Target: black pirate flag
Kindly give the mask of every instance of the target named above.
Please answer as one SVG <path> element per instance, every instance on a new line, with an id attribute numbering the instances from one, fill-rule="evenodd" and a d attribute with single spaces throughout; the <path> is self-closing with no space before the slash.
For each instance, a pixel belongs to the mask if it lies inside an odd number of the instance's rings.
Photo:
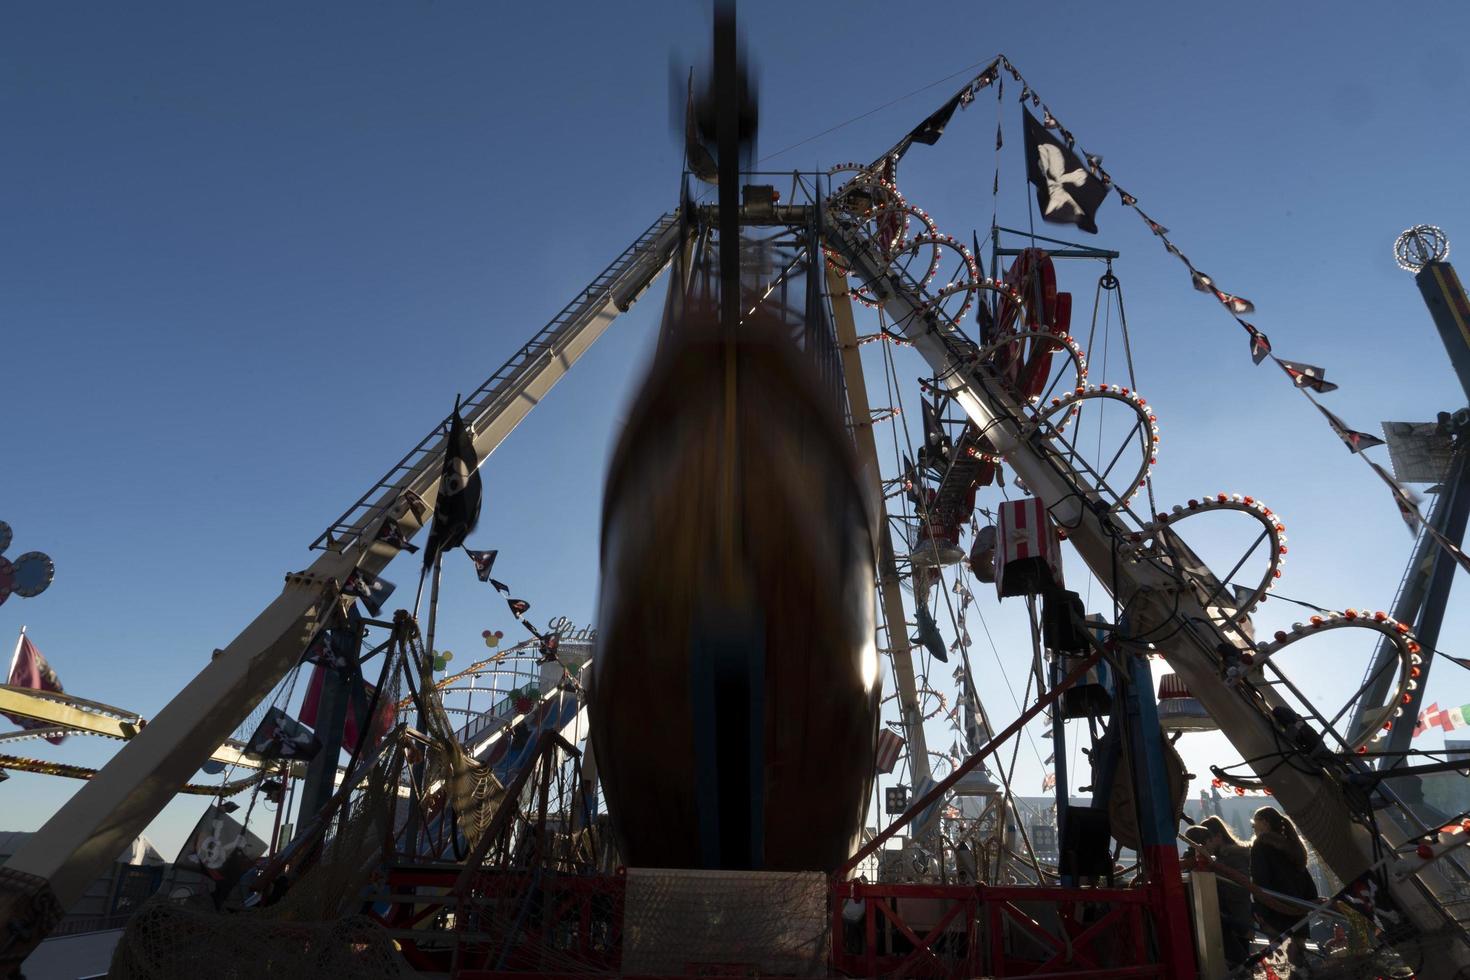
<path id="1" fill-rule="evenodd" d="M 901 157 L 914 142 L 921 143 L 932 146 L 937 143 L 954 113 L 959 106 L 965 94 L 969 92 L 968 87 L 964 92 L 955 95 L 943 106 L 928 117 L 910 132 L 901 143 L 896 155 Z"/>
<path id="2" fill-rule="evenodd" d="M 396 548 L 411 553 L 415 553 L 419 550 L 418 546 L 411 544 L 403 534 L 400 526 L 396 520 L 389 518 L 382 523 L 376 539 Z"/>
<path id="3" fill-rule="evenodd" d="M 921 490 L 922 479 L 911 459 L 906 452 L 903 456 L 903 470 L 902 474 L 903 486 L 907 499 L 917 507 L 923 504 L 924 500 Z"/>
<path id="4" fill-rule="evenodd" d="M 291 717 L 278 707 L 271 706 L 247 744 L 246 751 L 266 759 L 277 760 L 308 760 L 317 755 L 322 745 L 311 729 L 296 719 Z"/>
<path id="5" fill-rule="evenodd" d="M 1076 155 L 1053 136 L 1027 111 L 1023 110 L 1026 160 L 1028 180 L 1036 187 L 1037 203 L 1043 219 L 1047 222 L 1073 224 L 1087 233 L 1097 234 L 1095 214 L 1107 195 L 1106 185 L 1088 173 Z"/>
<path id="6" fill-rule="evenodd" d="M 490 577 L 498 552 L 497 550 L 479 551 L 465 548 L 465 552 L 472 559 L 478 579 L 482 582 L 492 581 Z"/>
<path id="7" fill-rule="evenodd" d="M 540 637 L 538 664 L 557 660 L 560 640 L 559 634 L 555 632 L 549 632 Z"/>
<path id="8" fill-rule="evenodd" d="M 372 616 L 378 616 L 384 604 L 396 588 L 395 584 L 380 578 L 363 569 L 356 569 L 349 576 L 342 588 L 342 594 L 360 598 Z"/>
<path id="9" fill-rule="evenodd" d="M 444 550 L 459 547 L 477 524 L 481 506 L 482 487 L 478 469 L 479 463 L 469 431 L 456 408 L 446 440 L 442 472 L 437 494 L 431 531 L 425 553 L 425 567 L 431 567 Z"/>
<path id="10" fill-rule="evenodd" d="M 925 398 L 921 403 L 922 426 L 924 445 L 919 451 L 919 463 L 926 468 L 940 470 L 950 462 L 953 448 L 952 441 L 944 431 L 935 407 Z"/>
<path id="11" fill-rule="evenodd" d="M 227 801 L 208 808 L 183 845 L 175 861 L 175 867 L 202 874 L 214 880 L 217 905 L 267 849 L 266 843 L 227 814 L 238 809 L 237 805 Z"/>

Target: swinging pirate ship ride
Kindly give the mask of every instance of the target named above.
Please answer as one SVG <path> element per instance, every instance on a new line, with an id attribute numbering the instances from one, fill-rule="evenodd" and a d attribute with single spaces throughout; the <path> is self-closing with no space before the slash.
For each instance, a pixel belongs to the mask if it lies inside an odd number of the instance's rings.
<path id="1" fill-rule="evenodd" d="M 1117 254 L 1033 235 L 1014 249 L 993 229 L 990 273 L 898 190 L 896 164 L 914 143 L 935 143 L 957 108 L 1008 76 L 1041 106 L 1012 64 L 999 57 L 886 154 L 819 174 L 764 175 L 743 167 L 756 122 L 729 15 L 717 16 L 712 85 L 690 104 L 687 192 L 458 408 L 478 466 L 609 326 L 670 268 L 659 351 L 613 459 L 604 500 L 601 595 L 596 640 L 539 635 L 436 682 L 432 636 L 407 609 L 383 618 L 371 585 L 423 526 L 443 494 L 453 440 L 439 424 L 316 539 L 316 559 L 145 728 L 124 712 L 51 694 L 16 708 L 67 730 L 125 737 L 127 744 L 0 871 L 5 962 L 19 965 L 91 879 L 209 759 L 254 770 L 207 793 L 259 793 L 269 772 L 303 786 L 296 832 L 228 882 L 220 870 L 242 839 L 218 840 L 221 806 L 200 860 L 223 884 L 212 908 L 153 902 L 133 917 L 112 961 L 115 976 L 398 976 L 676 975 L 1225 976 L 1208 868 L 1183 876 L 1177 838 L 1184 779 L 1166 732 L 1218 726 L 1258 773 L 1217 777 L 1236 789 L 1268 789 L 1343 887 L 1322 912 L 1355 917 L 1369 937 L 1358 952 L 1317 964 L 1378 970 L 1387 961 L 1432 979 L 1470 974 L 1463 816 L 1428 822 L 1371 768 L 1372 750 L 1417 701 L 1424 651 L 1400 617 L 1347 610 L 1258 641 L 1250 617 L 1279 576 L 1285 525 L 1258 499 L 1223 494 L 1152 514 L 1134 507 L 1157 456 L 1157 418 L 1133 385 L 1091 383 L 1054 258 Z M 957 644 L 966 747 L 942 779 L 932 769 L 915 656 L 945 655 L 930 605 L 970 606 L 961 570 L 1026 603 L 1037 633 L 1035 696 L 999 731 L 984 712 L 964 644 Z M 1093 717 L 1093 805 L 1076 806 L 1058 766 L 1060 858 L 1054 867 L 1016 855 L 1015 801 L 986 768 L 1029 721 L 1048 716 L 1063 760 L 1068 718 Z M 323 641 L 353 667 L 383 657 L 366 709 L 325 680 L 318 709 L 322 762 L 268 761 L 228 738 Z M 1283 700 L 1277 654 L 1304 635 L 1355 628 L 1381 635 L 1384 664 L 1350 729 Z M 923 445 L 883 479 L 860 346 L 872 341 L 912 349 L 925 362 Z M 1090 223 L 1097 187 L 1136 207 L 1045 109 L 1042 124 L 1028 110 L 1043 214 Z M 1225 511 L 1257 523 L 1268 562 L 1260 581 L 1241 587 L 1212 571 L 1177 530 L 1186 518 Z M 1112 595 L 1101 616 L 1063 587 L 1062 537 Z M 494 687 L 488 710 L 450 704 L 458 682 L 502 671 L 522 657 L 514 688 Z M 866 834 L 876 775 L 889 771 L 901 735 L 909 779 L 888 789 L 892 821 Z M 1125 418 L 1114 452 L 1085 453 L 1079 419 L 1106 410 Z M 413 714 L 354 740 L 345 767 L 331 735 L 352 710 L 365 733 L 386 703 Z M 994 529 L 978 527 L 977 495 L 1011 473 Z M 1249 306 L 1191 268 L 1196 283 L 1237 315 Z M 900 717 L 884 725 L 880 665 L 886 660 Z M 1175 674 L 1156 701 L 1147 660 L 1161 657 Z M 688 192 L 691 176 L 716 185 L 717 203 L 699 203 Z M 1135 853 L 1135 867 L 1120 872 L 1114 841 Z M 858 308 L 872 312 L 878 331 L 858 334 Z M 646 752 L 650 728 L 671 748 Z"/>

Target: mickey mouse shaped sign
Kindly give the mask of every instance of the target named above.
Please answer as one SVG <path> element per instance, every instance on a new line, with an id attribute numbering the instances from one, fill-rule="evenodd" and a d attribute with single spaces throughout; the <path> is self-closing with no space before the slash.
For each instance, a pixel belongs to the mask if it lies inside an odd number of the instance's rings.
<path id="1" fill-rule="evenodd" d="M 4 603 L 12 593 L 24 597 L 33 597 L 39 595 L 51 584 L 55 570 L 53 560 L 42 552 L 28 552 L 11 561 L 2 554 L 11 544 L 12 533 L 9 525 L 0 520 L 0 604 Z"/>

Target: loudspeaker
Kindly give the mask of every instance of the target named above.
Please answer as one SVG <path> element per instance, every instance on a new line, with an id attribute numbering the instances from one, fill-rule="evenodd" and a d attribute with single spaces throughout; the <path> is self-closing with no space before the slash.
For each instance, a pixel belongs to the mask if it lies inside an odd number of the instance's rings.
<path id="1" fill-rule="evenodd" d="M 1064 590 L 1054 590 L 1043 594 L 1043 642 L 1047 648 L 1059 653 L 1083 653 L 1090 647 L 1083 623 L 1085 616 L 1085 607 L 1078 593 Z"/>
<path id="2" fill-rule="evenodd" d="M 1068 804 L 1066 808 L 1063 836 L 1059 859 L 1059 872 L 1063 875 L 1082 877 L 1108 877 L 1112 873 L 1111 836 L 1107 810 Z"/>

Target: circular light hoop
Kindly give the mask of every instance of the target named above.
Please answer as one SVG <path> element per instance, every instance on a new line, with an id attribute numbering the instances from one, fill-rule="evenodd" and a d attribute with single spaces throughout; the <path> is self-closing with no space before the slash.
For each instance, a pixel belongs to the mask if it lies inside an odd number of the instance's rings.
<path id="1" fill-rule="evenodd" d="M 938 702 L 938 706 L 923 717 L 923 721 L 929 721 L 937 717 L 947 709 L 947 697 L 942 691 L 935 690 L 927 686 L 920 686 L 917 690 L 917 694 L 921 696 L 927 694 L 933 696 Z M 883 704 L 900 696 L 897 690 L 882 699 Z"/>
<path id="2" fill-rule="evenodd" d="M 1308 623 L 1295 623 L 1289 631 L 1279 631 L 1272 642 L 1257 645 L 1249 668 L 1231 667 L 1227 673 L 1227 681 L 1241 682 L 1248 670 L 1255 670 L 1289 646 L 1305 638 L 1334 630 L 1355 628 L 1373 630 L 1389 638 L 1398 654 L 1400 669 L 1393 696 L 1383 708 L 1366 718 L 1364 729 L 1347 744 L 1347 749 L 1357 749 L 1382 739 L 1391 729 L 1395 718 L 1402 716 L 1402 700 L 1415 683 L 1412 674 L 1420 661 L 1419 646 L 1408 627 L 1382 612 L 1372 613 L 1350 609 L 1341 613 L 1333 612 L 1313 616 Z"/>
<path id="3" fill-rule="evenodd" d="M 988 363 L 997 353 L 1010 346 L 1026 340 L 1032 340 L 1036 343 L 1051 343 L 1065 353 L 1071 361 L 1076 375 L 1075 384 L 1070 387 L 1074 391 L 1080 387 L 1085 388 L 1087 381 L 1087 363 L 1084 353 L 1074 339 L 1068 334 L 1058 334 L 1042 331 L 1021 331 L 977 350 L 973 360 L 978 363 Z M 1074 404 L 1072 410 L 1053 423 L 1054 428 L 1060 433 L 1081 408 Z M 1033 400 L 1031 404 L 1039 404 L 1039 400 Z"/>
<path id="4" fill-rule="evenodd" d="M 853 172 L 854 176 L 831 191 L 828 200 L 834 208 L 859 220 L 865 220 L 879 208 L 886 206 L 902 207 L 906 205 L 905 199 L 894 183 L 883 179 L 880 174 L 868 170 L 859 163 L 842 163 L 827 171 L 830 178 L 842 173 Z M 860 188 L 868 192 L 874 197 L 873 205 L 861 211 L 850 206 L 847 196 L 849 192 Z"/>
<path id="5" fill-rule="evenodd" d="M 909 234 L 916 220 L 921 228 L 920 235 L 938 235 L 937 226 L 932 217 L 922 209 L 902 201 L 898 203 L 882 203 L 860 215 L 852 215 L 855 219 L 865 224 L 879 220 L 883 215 L 890 212 L 902 212 L 903 218 L 894 241 L 887 247 L 874 235 L 868 236 L 874 240 L 880 253 L 889 263 L 911 245 Z M 841 255 L 824 245 L 823 252 L 827 267 L 843 275 L 850 275 L 850 268 Z"/>
<path id="6" fill-rule="evenodd" d="M 1238 494 L 1218 493 L 1172 507 L 1172 513 L 1161 513 L 1130 537 L 1135 542 L 1141 542 L 1155 537 L 1160 530 L 1194 515 L 1215 511 L 1236 511 L 1253 517 L 1265 527 L 1268 538 L 1270 561 L 1260 584 L 1252 593 L 1248 600 L 1239 604 L 1235 623 L 1244 622 L 1248 615 L 1253 612 L 1282 575 L 1286 545 L 1285 525 L 1280 516 L 1255 498 Z"/>
<path id="7" fill-rule="evenodd" d="M 930 260 L 922 278 L 916 280 L 924 308 L 933 308 L 945 298 L 945 290 L 952 286 L 972 284 L 978 275 L 978 267 L 968 248 L 951 236 L 925 233 L 914 237 L 905 248 L 894 253 L 888 261 L 889 269 L 893 267 L 894 261 L 905 254 L 917 256 L 922 249 L 931 248 Z M 963 283 L 950 283 L 940 289 L 937 294 L 928 294 L 928 288 L 938 273 L 942 260 L 942 253 L 945 248 L 953 249 L 960 255 L 962 262 L 962 275 L 969 278 Z M 876 308 L 882 305 L 874 299 L 867 285 L 860 284 L 851 289 L 851 294 L 857 301 L 870 308 Z M 965 305 L 955 319 L 962 319 L 972 300 L 967 298 Z"/>
<path id="8" fill-rule="evenodd" d="M 13 564 L 13 591 L 19 596 L 28 598 L 37 596 L 46 590 L 54 579 L 55 567 L 51 558 L 42 552 L 28 552 L 18 557 Z"/>
<path id="9" fill-rule="evenodd" d="M 945 765 L 947 770 L 943 776 L 936 778 L 946 778 L 956 767 L 953 761 L 948 754 L 935 749 L 927 749 L 929 757 L 942 761 Z"/>
<path id="10" fill-rule="evenodd" d="M 1004 281 L 977 275 L 969 282 L 965 283 L 957 282 L 951 283 L 943 288 L 933 302 L 925 304 L 926 308 L 937 309 L 952 295 L 965 290 L 970 293 L 962 307 L 960 314 L 948 327 L 958 329 L 959 321 L 972 307 L 979 292 L 995 292 L 1016 304 L 1023 314 L 1028 307 L 1023 297 L 1016 291 L 1012 285 Z"/>
<path id="11" fill-rule="evenodd" d="M 918 285 L 924 308 L 942 312 L 942 305 L 951 296 L 964 292 L 965 296 L 962 306 L 950 319 L 957 324 L 962 321 L 974 303 L 972 286 L 981 279 L 978 264 L 967 246 L 947 234 L 928 236 L 918 236 L 911 245 L 932 244 L 935 250 L 933 260 L 926 276 Z M 951 280 L 930 294 L 929 288 L 942 263 L 941 250 L 947 248 L 955 250 L 960 256 L 959 278 Z"/>
<path id="12" fill-rule="evenodd" d="M 856 185 L 860 186 L 884 182 L 880 171 L 873 169 L 869 165 L 847 160 L 828 169 L 826 173 L 829 178 L 846 173 L 854 174 L 851 178 L 845 181 L 834 189 L 829 190 L 829 200 L 838 200 L 851 186 Z"/>
<path id="13" fill-rule="evenodd" d="M 1078 387 L 1062 395 L 1051 399 L 1037 410 L 1035 418 L 1045 438 L 1052 438 L 1062 430 L 1052 419 L 1057 415 L 1068 419 L 1077 413 L 1081 402 L 1092 400 L 1113 400 L 1127 405 L 1140 419 L 1139 429 L 1144 439 L 1142 459 L 1138 471 L 1117 500 L 1107 505 L 1109 512 L 1125 506 L 1132 500 L 1149 477 L 1157 460 L 1158 430 L 1157 421 L 1146 401 L 1134 391 L 1114 385 L 1087 385 Z"/>
<path id="14" fill-rule="evenodd" d="M 885 255 L 887 268 L 892 269 L 896 260 L 905 255 L 917 257 L 921 249 L 926 247 L 930 249 L 929 263 L 923 274 L 923 283 L 930 282 L 938 270 L 942 257 L 940 241 L 947 236 L 927 232 L 914 237 L 903 247 Z M 861 283 L 850 288 L 850 295 L 860 303 L 871 309 L 875 309 L 882 305 L 873 297 L 870 287 Z M 844 268 L 843 272 L 850 271 Z"/>
<path id="15" fill-rule="evenodd" d="M 920 686 L 917 692 L 920 696 L 927 694 L 932 695 L 938 702 L 937 707 L 923 717 L 923 721 L 928 721 L 937 717 L 947 709 L 947 699 L 943 692 L 938 691 L 926 686 Z"/>

